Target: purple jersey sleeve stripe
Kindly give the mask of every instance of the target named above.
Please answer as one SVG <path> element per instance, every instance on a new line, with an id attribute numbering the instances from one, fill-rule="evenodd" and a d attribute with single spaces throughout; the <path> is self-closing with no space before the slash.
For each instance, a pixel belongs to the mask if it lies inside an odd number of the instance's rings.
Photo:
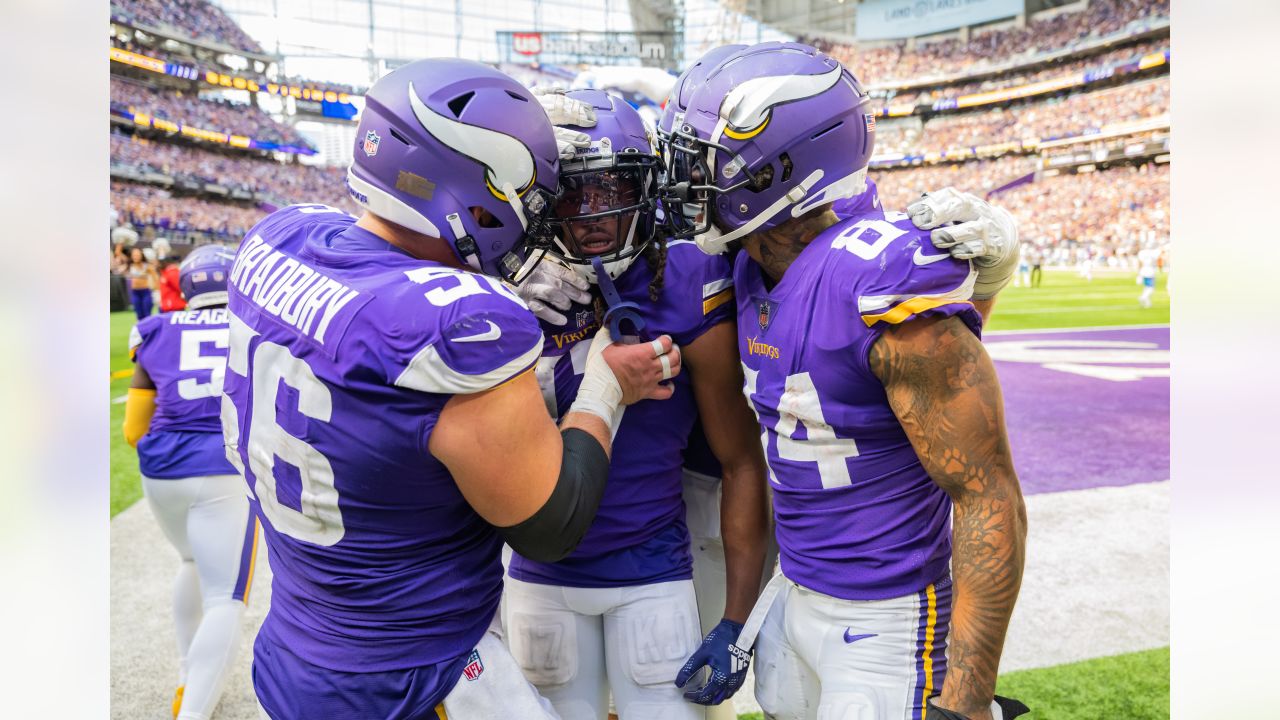
<path id="1" fill-rule="evenodd" d="M 236 600 L 241 600 L 247 605 L 249 601 L 250 591 L 256 563 L 256 555 L 260 530 L 259 522 L 255 514 L 250 510 L 246 525 L 242 548 L 240 568 L 232 597 Z"/>
<path id="2" fill-rule="evenodd" d="M 708 298 L 704 299 L 703 304 L 703 315 L 707 315 L 716 309 L 734 299 L 733 287 L 729 287 Z"/>
<path id="3" fill-rule="evenodd" d="M 934 645 L 937 620 L 937 597 L 935 585 L 931 584 L 918 594 L 920 605 L 920 619 L 917 639 L 916 662 L 917 678 L 915 695 L 913 699 L 913 720 L 926 720 L 927 708 L 927 699 L 932 696 L 934 689 Z"/>

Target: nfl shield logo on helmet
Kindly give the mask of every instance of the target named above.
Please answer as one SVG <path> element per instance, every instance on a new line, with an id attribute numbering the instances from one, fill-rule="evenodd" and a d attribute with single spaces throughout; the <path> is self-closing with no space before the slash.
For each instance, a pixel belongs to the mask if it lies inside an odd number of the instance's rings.
<path id="1" fill-rule="evenodd" d="M 759 303 L 758 310 L 759 308 L 758 320 L 760 328 L 763 330 L 767 329 L 770 321 L 771 307 L 769 300 L 766 300 Z"/>
<path id="2" fill-rule="evenodd" d="M 485 669 L 478 650 L 473 650 L 468 658 L 467 664 L 463 667 L 463 674 L 468 681 L 473 681 L 479 678 Z"/>
<path id="3" fill-rule="evenodd" d="M 363 150 L 367 156 L 372 157 L 377 154 L 380 143 L 380 136 L 374 131 L 370 130 L 366 135 L 363 142 Z"/>

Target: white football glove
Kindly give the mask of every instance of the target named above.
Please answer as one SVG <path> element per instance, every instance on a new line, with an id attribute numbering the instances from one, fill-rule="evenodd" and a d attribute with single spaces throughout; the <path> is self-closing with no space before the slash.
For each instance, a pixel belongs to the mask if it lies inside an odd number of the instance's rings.
<path id="1" fill-rule="evenodd" d="M 595 109 L 589 104 L 579 100 L 567 97 L 565 88 L 545 86 L 533 88 L 532 93 L 542 106 L 554 128 L 560 160 L 573 160 L 578 149 L 590 148 L 590 139 L 588 134 L 562 127 L 568 125 L 579 127 L 594 127 L 596 123 Z"/>
<path id="2" fill-rule="evenodd" d="M 583 101 L 567 97 L 565 88 L 550 86 L 541 86 L 533 88 L 532 93 L 538 100 L 547 114 L 552 124 L 557 126 L 570 125 L 581 127 L 594 127 L 596 123 L 596 116 L 594 107 Z"/>
<path id="3" fill-rule="evenodd" d="M 1016 269 L 1020 252 L 1016 221 L 1007 211 L 972 195 L 949 187 L 927 193 L 907 206 L 907 214 L 919 229 L 932 229 L 931 240 L 936 247 L 948 250 L 954 258 L 972 260 L 978 271 L 973 296 L 975 300 L 990 300 L 1011 280 Z"/>
<path id="4" fill-rule="evenodd" d="M 517 294 L 539 318 L 554 325 L 561 326 L 567 324 L 567 317 L 556 310 L 568 310 L 573 302 L 587 304 L 591 302 L 590 283 L 586 278 L 560 263 L 547 257 L 538 263 L 525 281 L 515 288 Z"/>

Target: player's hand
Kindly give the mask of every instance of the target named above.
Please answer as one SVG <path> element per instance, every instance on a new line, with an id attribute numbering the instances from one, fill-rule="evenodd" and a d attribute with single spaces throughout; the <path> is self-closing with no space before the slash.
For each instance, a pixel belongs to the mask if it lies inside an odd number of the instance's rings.
<path id="1" fill-rule="evenodd" d="M 568 320 L 559 310 L 568 310 L 573 303 L 587 304 L 591 302 L 589 290 L 590 283 L 586 278 L 560 263 L 545 257 L 534 268 L 527 279 L 514 289 L 517 294 L 539 318 L 554 325 L 561 326 L 567 324 Z"/>
<path id="2" fill-rule="evenodd" d="M 593 344 L 604 342 L 605 346 L 600 355 L 612 371 L 622 391 L 621 405 L 629 405 L 644 399 L 665 400 L 674 394 L 674 385 L 664 383 L 678 375 L 681 369 L 681 352 L 669 335 L 663 335 L 654 341 L 635 344 L 620 344 L 611 341 L 608 328 L 604 326 L 596 335 Z"/>
<path id="3" fill-rule="evenodd" d="M 936 247 L 947 250 L 957 259 L 972 260 L 978 271 L 973 298 L 980 301 L 992 298 L 1011 280 L 1017 265 L 1019 254 L 1017 223 L 1008 212 L 968 193 L 961 193 L 952 187 L 927 193 L 909 205 L 906 212 L 919 229 L 932 229 L 931 240 Z"/>
<path id="4" fill-rule="evenodd" d="M 988 717 L 992 720 L 1011 720 L 1029 712 L 1029 708 L 1019 700 L 996 695 L 988 710 L 981 715 L 966 715 L 940 707 L 935 704 L 935 699 L 931 698 L 926 702 L 931 716 L 935 716 L 941 720 L 984 720 Z"/>
<path id="5" fill-rule="evenodd" d="M 742 624 L 724 619 L 706 635 L 702 643 L 677 674 L 675 684 L 684 690 L 683 696 L 691 702 L 702 705 L 717 705 L 733 696 L 742 687 L 750 662 L 752 652 L 743 650 L 735 644 L 743 628 Z M 700 682 L 699 671 L 705 667 L 710 671 L 705 683 Z"/>
<path id="6" fill-rule="evenodd" d="M 590 104 L 577 99 L 567 97 L 565 88 L 550 86 L 541 86 L 533 88 L 532 93 L 542 106 L 553 126 L 572 125 L 578 127 L 594 127 L 596 123 L 596 115 L 594 107 Z"/>
<path id="7" fill-rule="evenodd" d="M 573 160 L 580 149 L 586 149 L 590 147 L 590 137 L 585 133 L 558 126 L 553 127 L 557 145 L 558 155 L 561 160 Z"/>

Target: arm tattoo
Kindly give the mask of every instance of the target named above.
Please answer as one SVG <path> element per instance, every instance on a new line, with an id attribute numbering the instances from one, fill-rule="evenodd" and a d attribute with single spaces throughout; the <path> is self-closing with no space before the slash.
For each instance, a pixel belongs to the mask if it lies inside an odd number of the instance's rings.
<path id="1" fill-rule="evenodd" d="M 871 368 L 883 384 L 889 401 L 929 476 L 950 496 L 954 504 L 952 573 L 955 589 L 948 669 L 939 704 L 959 712 L 983 714 L 993 698 L 999 661 L 1009 621 L 1020 587 L 1025 555 L 1026 516 L 1020 487 L 1014 470 L 1004 423 L 1002 397 L 992 362 L 979 341 L 957 317 L 940 320 L 917 320 L 892 328 L 874 344 L 868 357 Z"/>

